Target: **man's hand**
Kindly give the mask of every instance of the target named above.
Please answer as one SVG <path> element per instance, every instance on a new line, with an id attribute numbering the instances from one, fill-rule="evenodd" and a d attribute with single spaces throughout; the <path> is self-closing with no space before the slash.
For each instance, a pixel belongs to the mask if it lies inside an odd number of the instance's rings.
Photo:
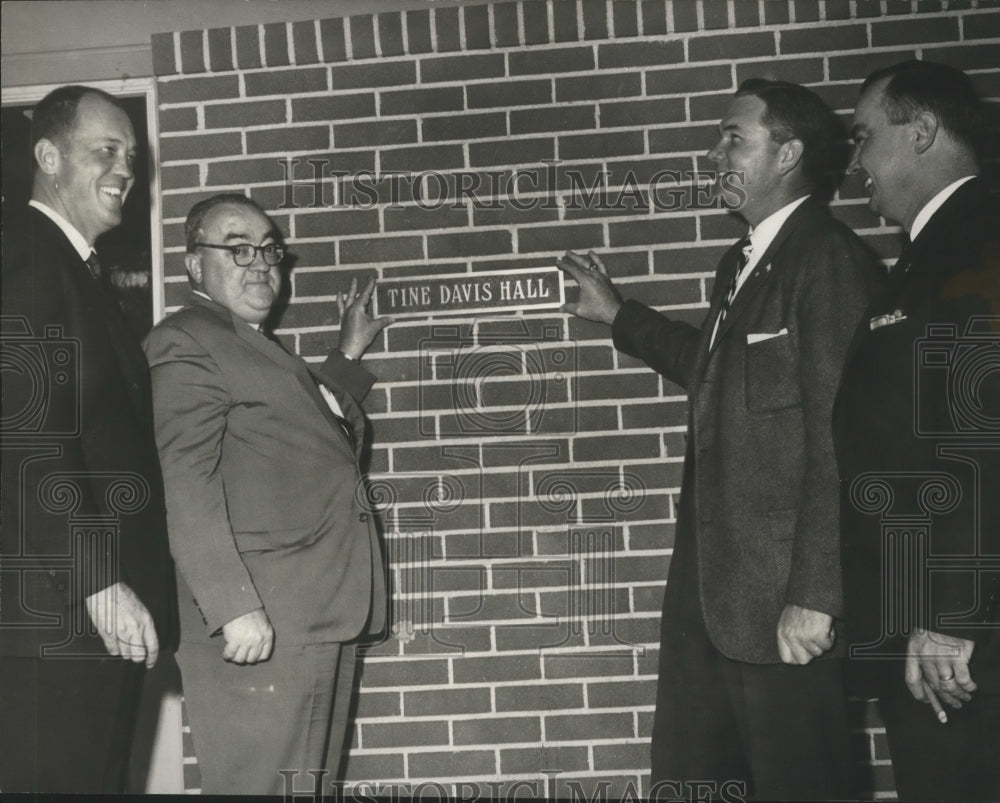
<path id="1" fill-rule="evenodd" d="M 359 294 L 357 287 L 357 278 L 352 279 L 348 292 L 337 294 L 337 304 L 341 322 L 339 350 L 350 359 L 358 360 L 380 331 L 392 321 L 388 318 L 372 318 L 367 310 L 375 287 L 375 278 L 373 277 Z"/>
<path id="2" fill-rule="evenodd" d="M 144 661 L 148 669 L 153 667 L 158 657 L 159 645 L 152 617 L 143 603 L 125 583 L 118 582 L 89 596 L 85 600 L 88 614 L 98 631 L 109 654 L 139 663 Z"/>
<path id="3" fill-rule="evenodd" d="M 817 611 L 790 604 L 783 609 L 777 628 L 777 638 L 780 657 L 783 663 L 805 665 L 833 647 L 834 641 L 833 619 L 830 615 Z"/>
<path id="4" fill-rule="evenodd" d="M 971 676 L 968 666 L 975 644 L 971 641 L 917 628 L 909 637 L 905 667 L 905 682 L 916 700 L 930 704 L 935 695 L 953 708 L 962 708 L 962 701 L 971 701 L 971 694 L 977 687 Z"/>
<path id="5" fill-rule="evenodd" d="M 614 320 L 623 302 L 621 296 L 608 277 L 606 268 L 601 260 L 593 251 L 589 251 L 587 256 L 583 256 L 568 250 L 565 255 L 557 261 L 557 266 L 574 278 L 580 286 L 579 302 L 564 304 L 561 310 L 589 320 L 610 325 Z"/>
<path id="6" fill-rule="evenodd" d="M 258 608 L 225 624 L 222 629 L 226 645 L 223 651 L 223 659 L 238 664 L 252 664 L 266 660 L 270 657 L 273 645 L 274 631 L 266 614 L 262 608 Z"/>

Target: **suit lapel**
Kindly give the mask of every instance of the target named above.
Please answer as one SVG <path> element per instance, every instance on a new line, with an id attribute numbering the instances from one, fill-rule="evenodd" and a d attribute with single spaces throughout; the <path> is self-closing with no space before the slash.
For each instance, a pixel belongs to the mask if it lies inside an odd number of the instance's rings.
<path id="1" fill-rule="evenodd" d="M 720 325 L 712 351 L 716 350 L 734 324 L 749 306 L 754 297 L 769 283 L 773 273 L 773 261 L 786 241 L 802 220 L 812 209 L 814 201 L 810 198 L 795 209 L 778 231 L 735 297 L 725 319 Z"/>
<path id="2" fill-rule="evenodd" d="M 298 357 L 288 352 L 285 348 L 230 312 L 214 302 L 195 296 L 195 302 L 213 309 L 217 312 L 221 310 L 230 317 L 233 327 L 239 338 L 270 360 L 285 370 L 291 372 L 328 422 L 337 432 L 345 434 L 340 422 L 328 405 L 306 364 Z M 347 417 L 348 409 L 341 400 L 344 394 L 334 393 Z M 358 431 L 356 422 L 349 417 L 348 422 Z M 351 442 L 350 446 L 353 453 L 355 445 Z"/>

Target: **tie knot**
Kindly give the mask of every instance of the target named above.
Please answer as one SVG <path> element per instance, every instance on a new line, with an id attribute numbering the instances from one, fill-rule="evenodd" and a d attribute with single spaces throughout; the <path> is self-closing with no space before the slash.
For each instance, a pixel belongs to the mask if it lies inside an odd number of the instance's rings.
<path id="1" fill-rule="evenodd" d="M 86 260 L 86 263 L 90 271 L 96 280 L 102 278 L 102 269 L 96 253 L 92 251 Z"/>

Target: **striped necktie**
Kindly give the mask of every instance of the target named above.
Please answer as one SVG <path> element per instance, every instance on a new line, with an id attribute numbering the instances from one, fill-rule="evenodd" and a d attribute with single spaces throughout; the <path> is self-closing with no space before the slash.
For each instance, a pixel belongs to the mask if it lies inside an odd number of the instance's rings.
<path id="1" fill-rule="evenodd" d="M 738 289 L 740 276 L 748 264 L 752 251 L 752 243 L 749 235 L 739 240 L 737 245 L 740 249 L 739 261 L 721 308 L 718 322 L 720 326 L 724 321 L 729 311 Z"/>
<path id="2" fill-rule="evenodd" d="M 102 267 L 95 252 L 91 251 L 90 255 L 85 261 L 91 273 L 96 280 L 101 281 L 103 273 Z"/>

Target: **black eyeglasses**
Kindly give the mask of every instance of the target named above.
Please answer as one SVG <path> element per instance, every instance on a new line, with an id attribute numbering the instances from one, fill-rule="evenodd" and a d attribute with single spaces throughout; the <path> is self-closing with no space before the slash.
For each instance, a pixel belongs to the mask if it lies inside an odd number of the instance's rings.
<path id="1" fill-rule="evenodd" d="M 276 243 L 271 243 L 261 246 L 255 246 L 250 244 L 228 245 L 211 244 L 198 242 L 193 244 L 197 247 L 203 247 L 229 251 L 235 264 L 240 267 L 249 267 L 255 259 L 258 251 L 262 254 L 264 262 L 269 266 L 277 266 L 283 258 L 285 253 L 284 247 Z"/>

